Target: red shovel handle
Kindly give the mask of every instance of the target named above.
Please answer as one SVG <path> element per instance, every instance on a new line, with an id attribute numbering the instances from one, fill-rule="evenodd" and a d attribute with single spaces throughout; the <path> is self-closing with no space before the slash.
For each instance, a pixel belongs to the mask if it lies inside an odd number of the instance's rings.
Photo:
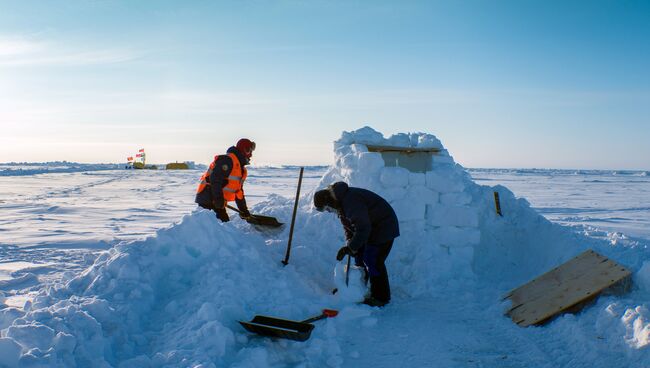
<path id="1" fill-rule="evenodd" d="M 322 319 L 334 317 L 338 315 L 338 311 L 337 310 L 327 309 L 323 309 L 321 315 L 313 317 L 303 321 L 300 322 L 305 323 L 311 323 Z"/>

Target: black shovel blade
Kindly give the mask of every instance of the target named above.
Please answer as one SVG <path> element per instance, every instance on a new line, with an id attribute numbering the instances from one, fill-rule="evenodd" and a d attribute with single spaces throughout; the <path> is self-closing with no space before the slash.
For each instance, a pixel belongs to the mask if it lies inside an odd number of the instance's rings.
<path id="1" fill-rule="evenodd" d="M 244 328 L 250 332 L 261 335 L 288 339 L 298 341 L 305 341 L 309 338 L 314 327 L 312 324 L 289 320 L 257 315 L 250 322 L 238 321 Z"/>
<path id="2" fill-rule="evenodd" d="M 247 222 L 253 225 L 257 225 L 271 227 L 280 227 L 284 224 L 282 223 L 281 223 L 274 217 L 259 215 L 251 215 L 250 217 L 246 219 Z"/>

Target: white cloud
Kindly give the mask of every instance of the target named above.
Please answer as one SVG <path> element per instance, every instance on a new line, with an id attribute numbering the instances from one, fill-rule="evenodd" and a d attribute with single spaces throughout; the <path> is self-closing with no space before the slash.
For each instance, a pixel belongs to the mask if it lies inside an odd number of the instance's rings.
<path id="1" fill-rule="evenodd" d="M 0 60 L 5 57 L 9 57 L 19 55 L 31 53 L 35 52 L 42 48 L 43 44 L 21 38 L 12 37 L 14 38 L 4 37 L 0 37 Z"/>
<path id="2" fill-rule="evenodd" d="M 134 60 L 142 56 L 142 52 L 136 52 L 126 49 L 107 48 L 101 49 L 86 49 L 37 40 L 33 40 L 22 37 L 15 37 L 0 36 L 0 67 L 48 66 L 71 66 L 94 65 L 120 63 Z"/>

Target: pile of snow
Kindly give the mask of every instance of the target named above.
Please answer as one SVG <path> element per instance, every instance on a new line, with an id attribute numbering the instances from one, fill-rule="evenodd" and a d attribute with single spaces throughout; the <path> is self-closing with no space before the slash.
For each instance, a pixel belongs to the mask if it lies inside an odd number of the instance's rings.
<path id="1" fill-rule="evenodd" d="M 6 353 L 0 355 L 0 365 L 14 366 L 19 355 L 21 365 L 39 364 L 71 366 L 187 366 L 240 363 L 249 366 L 266 366 L 283 357 L 269 356 L 267 349 L 246 348 L 248 339 L 237 322 L 251 317 L 263 308 L 264 313 L 303 319 L 320 310 L 329 296 L 290 266 L 282 267 L 277 249 L 267 246 L 264 239 L 256 232 L 243 232 L 248 227 L 240 221 L 228 226 L 216 225 L 213 213 L 202 211 L 184 218 L 181 224 L 162 230 L 148 240 L 119 245 L 100 256 L 93 266 L 77 277 L 35 298 L 22 317 L 11 321 L 19 311 L 9 307 L 2 310 L 3 333 L 0 345 Z M 322 355 L 325 360 L 336 354 L 335 334 L 310 341 L 314 355 L 323 344 L 331 347 L 333 353 Z M 302 353 L 305 346 L 296 346 L 296 351 Z"/>
<path id="2" fill-rule="evenodd" d="M 0 310 L 0 366 L 180 366 L 187 367 L 344 366 L 347 359 L 360 357 L 357 351 L 347 351 L 350 345 L 367 343 L 363 329 L 377 325 L 374 309 L 354 303 L 364 293 L 357 271 L 352 277 L 351 288 L 332 295 L 332 287 L 342 288 L 342 265 L 332 258 L 345 239 L 338 219 L 330 214 L 315 212 L 310 202 L 314 191 L 340 180 L 375 191 L 387 199 L 397 211 L 402 235 L 397 239 L 387 263 L 393 291 L 393 309 L 418 300 L 460 300 L 470 314 L 481 315 L 472 322 L 486 321 L 500 328 L 534 334 L 536 329 L 520 329 L 502 316 L 501 294 L 590 247 L 632 268 L 640 287 L 624 298 L 605 297 L 583 314 L 564 316 L 552 324 L 549 334 L 561 338 L 570 351 L 593 363 L 601 359 L 630 366 L 649 360 L 650 315 L 648 311 L 649 267 L 640 256 L 648 252 L 581 236 L 569 229 L 547 221 L 505 187 L 478 186 L 453 159 L 435 136 L 422 133 L 394 135 L 388 138 L 368 127 L 345 133 L 334 145 L 336 162 L 323 177 L 319 185 L 302 196 L 290 265 L 282 266 L 289 226 L 277 232 L 258 232 L 239 219 L 221 225 L 210 211 L 199 210 L 147 240 L 120 244 L 98 258 L 94 265 L 82 274 L 39 295 L 22 310 L 6 307 Z M 236 322 L 260 314 L 303 320 L 327 307 L 341 310 L 339 317 L 319 322 L 309 341 L 302 343 L 250 337 Z M 439 149 L 426 172 L 412 172 L 400 167 L 387 167 L 380 153 L 368 152 L 367 145 L 432 148 Z M 253 211 L 290 220 L 293 200 L 271 195 L 268 200 L 255 206 Z M 584 335 L 600 335 L 611 351 L 595 354 L 600 345 Z M 499 192 L 504 216 L 495 215 L 493 191 Z M 382 337 L 403 345 L 392 333 Z M 527 337 L 544 339 L 544 333 Z"/>

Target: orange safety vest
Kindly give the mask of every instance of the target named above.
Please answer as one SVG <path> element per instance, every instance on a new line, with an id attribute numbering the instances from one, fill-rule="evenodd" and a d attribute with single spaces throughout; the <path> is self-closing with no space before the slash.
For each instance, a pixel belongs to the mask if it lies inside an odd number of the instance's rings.
<path id="1" fill-rule="evenodd" d="M 233 165 L 230 175 L 229 174 L 227 185 L 223 189 L 223 196 L 225 201 L 233 201 L 236 199 L 244 199 L 243 184 L 247 176 L 247 169 L 241 165 L 237 157 L 234 153 L 228 153 L 227 155 L 231 158 Z M 214 161 L 210 164 L 209 168 L 202 176 L 199 185 L 197 189 L 197 193 L 202 192 L 206 187 L 210 185 L 209 178 L 213 171 L 217 160 L 219 156 L 216 156 Z"/>

